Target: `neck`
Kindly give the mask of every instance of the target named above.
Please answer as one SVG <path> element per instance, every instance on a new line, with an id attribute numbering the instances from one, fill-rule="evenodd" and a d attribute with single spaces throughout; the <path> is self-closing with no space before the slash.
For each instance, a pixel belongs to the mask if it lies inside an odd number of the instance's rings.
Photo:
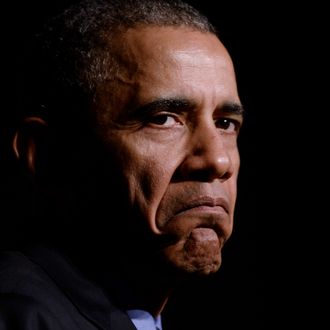
<path id="1" fill-rule="evenodd" d="M 145 310 L 155 317 L 162 312 L 168 300 L 177 281 L 174 277 L 170 275 L 164 268 L 147 260 L 138 260 L 135 262 L 131 260 L 127 263 L 120 263 L 119 271 L 115 271 L 116 280 L 114 281 L 109 280 L 109 290 L 116 297 L 118 304 L 123 310 L 134 309 L 138 309 Z M 111 285 L 115 282 L 115 287 Z"/>
<path id="2" fill-rule="evenodd" d="M 77 256 L 83 256 L 83 259 L 77 260 L 78 266 L 88 277 L 99 284 L 107 293 L 113 303 L 123 310 L 135 309 L 139 309 L 147 311 L 156 318 L 163 310 L 172 292 L 173 288 L 177 285 L 178 281 L 177 277 L 168 270 L 165 262 L 159 262 L 157 257 L 153 258 L 145 258 L 145 255 L 127 255 L 119 254 L 118 248 L 115 254 L 109 255 L 105 252 L 96 254 L 90 251 L 86 254 L 80 249 L 77 254 L 75 252 L 72 258 L 76 259 Z M 109 251 L 114 249 L 105 249 Z"/>

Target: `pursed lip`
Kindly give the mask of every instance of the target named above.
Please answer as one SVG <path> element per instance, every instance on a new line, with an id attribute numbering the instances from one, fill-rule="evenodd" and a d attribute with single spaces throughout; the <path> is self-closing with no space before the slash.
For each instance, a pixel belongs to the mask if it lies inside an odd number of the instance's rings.
<path id="1" fill-rule="evenodd" d="M 174 215 L 168 223 L 170 231 L 176 235 L 180 232 L 182 236 L 190 235 L 192 231 L 197 228 L 209 228 L 214 230 L 222 241 L 226 241 L 229 236 L 231 231 L 230 210 L 230 205 L 228 199 L 221 197 L 213 197 L 209 195 L 201 195 L 196 198 L 196 194 L 194 199 L 188 200 L 177 205 Z"/>
<path id="2" fill-rule="evenodd" d="M 178 215 L 190 210 L 195 209 L 197 209 L 203 207 L 213 208 L 213 207 L 218 209 L 219 207 L 223 209 L 228 215 L 229 213 L 229 204 L 228 200 L 222 197 L 218 197 L 216 198 L 209 196 L 200 196 L 192 200 L 185 202 L 176 213 L 176 215 Z"/>

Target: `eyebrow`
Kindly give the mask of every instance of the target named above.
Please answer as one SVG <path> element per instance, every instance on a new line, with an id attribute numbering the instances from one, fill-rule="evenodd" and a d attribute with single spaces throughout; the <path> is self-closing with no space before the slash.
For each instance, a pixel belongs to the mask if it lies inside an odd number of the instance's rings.
<path id="1" fill-rule="evenodd" d="M 243 116 L 245 111 L 243 105 L 239 103 L 235 102 L 227 102 L 220 106 L 220 110 L 225 113 L 237 115 Z"/>
<path id="2" fill-rule="evenodd" d="M 175 112 L 192 110 L 198 108 L 196 103 L 184 98 L 160 98 L 144 105 L 143 105 L 135 110 L 135 114 L 151 114 L 157 111 L 169 111 Z M 229 114 L 243 116 L 244 110 L 243 106 L 237 102 L 225 102 L 225 103 L 217 107 L 217 109 L 224 113 Z"/>
<path id="3" fill-rule="evenodd" d="M 190 101 L 186 99 L 180 98 L 161 98 L 141 106 L 135 111 L 138 113 L 143 114 L 143 113 L 147 114 L 151 114 L 157 111 L 180 111 L 189 110 L 195 108 L 195 104 Z"/>

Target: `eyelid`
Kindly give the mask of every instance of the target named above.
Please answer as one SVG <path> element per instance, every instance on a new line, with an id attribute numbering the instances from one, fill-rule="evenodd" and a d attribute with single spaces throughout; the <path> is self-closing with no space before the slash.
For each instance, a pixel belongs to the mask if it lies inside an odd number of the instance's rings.
<path id="1" fill-rule="evenodd" d="M 229 116 L 220 116 L 216 118 L 214 118 L 214 123 L 215 121 L 216 126 L 221 126 L 216 123 L 221 120 L 226 120 L 230 123 L 228 124 L 233 124 L 234 126 L 233 132 L 238 133 L 242 125 L 242 120 L 240 120 L 236 115 L 235 117 Z M 219 129 L 223 130 L 223 131 L 228 133 L 229 131 L 229 129 L 218 127 Z"/>
<path id="2" fill-rule="evenodd" d="M 157 112 L 147 117 L 145 121 L 147 125 L 151 125 L 156 126 L 160 128 L 169 128 L 173 127 L 177 124 L 183 125 L 183 121 L 177 113 L 170 112 L 166 111 L 159 111 L 161 112 Z M 174 118 L 172 119 L 176 122 L 171 125 L 167 125 L 163 124 L 152 123 L 152 119 L 154 119 L 158 117 L 167 117 Z"/>

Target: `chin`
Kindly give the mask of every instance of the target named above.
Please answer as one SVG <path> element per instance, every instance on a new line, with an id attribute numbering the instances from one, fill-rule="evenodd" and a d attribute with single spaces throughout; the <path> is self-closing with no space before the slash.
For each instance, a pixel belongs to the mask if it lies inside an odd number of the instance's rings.
<path id="1" fill-rule="evenodd" d="M 184 274 L 195 274 L 201 276 L 212 274 L 217 272 L 221 265 L 222 260 L 221 253 L 221 249 L 217 243 L 209 244 L 205 245 L 201 244 L 193 244 L 189 242 L 182 242 L 166 248 L 164 252 L 164 256 L 167 262 L 173 270 L 179 273 Z"/>
<path id="2" fill-rule="evenodd" d="M 208 262 L 202 262 L 204 263 L 199 262 L 185 265 L 183 270 L 188 274 L 195 274 L 201 276 L 206 276 L 210 274 L 216 273 L 219 269 L 221 265 L 221 261 L 216 260 L 212 263 Z"/>

